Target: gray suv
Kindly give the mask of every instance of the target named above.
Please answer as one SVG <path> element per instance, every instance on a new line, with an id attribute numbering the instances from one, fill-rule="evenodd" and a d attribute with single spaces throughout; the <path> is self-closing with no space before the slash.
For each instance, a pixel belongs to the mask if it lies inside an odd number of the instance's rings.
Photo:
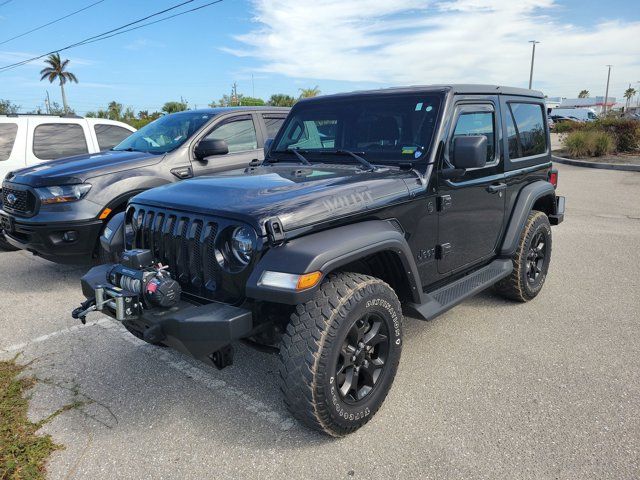
<path id="1" fill-rule="evenodd" d="M 98 240 L 107 222 L 117 213 L 123 211 L 129 199 L 144 190 L 185 179 L 246 167 L 252 162 L 258 163 L 264 159 L 263 145 L 266 139 L 275 137 L 288 112 L 288 108 L 266 107 L 229 107 L 185 111 L 161 117 L 133 134 L 111 149 L 99 153 L 78 155 L 15 171 L 9 173 L 2 185 L 2 204 L 0 210 L 0 249 L 22 248 L 57 263 L 91 263 L 99 255 Z"/>

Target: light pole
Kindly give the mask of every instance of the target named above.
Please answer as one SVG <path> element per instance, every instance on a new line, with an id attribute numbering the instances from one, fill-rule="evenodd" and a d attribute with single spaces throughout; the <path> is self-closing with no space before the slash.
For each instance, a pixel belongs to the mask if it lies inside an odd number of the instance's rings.
<path id="1" fill-rule="evenodd" d="M 640 81 L 637 81 L 636 84 L 638 84 L 638 97 L 636 106 L 639 107 L 640 107 Z"/>
<path id="2" fill-rule="evenodd" d="M 607 107 L 608 99 L 609 86 L 610 82 L 610 77 L 611 69 L 612 65 L 606 65 L 608 68 L 608 72 L 606 88 L 603 110 L 604 115 L 606 116 Z"/>
<path id="3" fill-rule="evenodd" d="M 528 42 L 533 44 L 532 45 L 532 49 L 531 66 L 530 70 L 529 89 L 533 88 L 532 87 L 532 81 L 534 64 L 535 54 L 536 44 L 540 43 L 541 42 L 534 40 L 532 40 Z"/>

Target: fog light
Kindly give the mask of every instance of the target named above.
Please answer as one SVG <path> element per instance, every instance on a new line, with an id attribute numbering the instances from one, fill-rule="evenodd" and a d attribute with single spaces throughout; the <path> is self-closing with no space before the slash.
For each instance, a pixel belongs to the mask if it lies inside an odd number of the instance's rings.
<path id="1" fill-rule="evenodd" d="M 78 238 L 78 233 L 75 231 L 68 231 L 64 233 L 62 237 L 63 241 L 68 242 L 75 242 Z"/>

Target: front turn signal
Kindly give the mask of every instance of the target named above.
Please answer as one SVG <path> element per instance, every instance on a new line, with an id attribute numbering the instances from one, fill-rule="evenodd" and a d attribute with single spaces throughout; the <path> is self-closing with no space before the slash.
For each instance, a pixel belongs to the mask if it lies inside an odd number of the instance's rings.
<path id="1" fill-rule="evenodd" d="M 296 288 L 298 291 L 307 289 L 316 286 L 320 281 L 322 277 L 322 273 L 318 271 L 310 273 L 301 275 L 298 280 Z"/>

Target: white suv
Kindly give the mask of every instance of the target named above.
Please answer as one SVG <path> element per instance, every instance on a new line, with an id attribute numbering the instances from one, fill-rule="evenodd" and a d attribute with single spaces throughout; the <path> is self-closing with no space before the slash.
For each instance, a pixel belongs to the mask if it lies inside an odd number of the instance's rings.
<path id="1" fill-rule="evenodd" d="M 94 153 L 112 148 L 136 130 L 132 127 L 124 123 L 105 119 L 68 116 L 34 115 L 0 115 L 0 182 L 8 172 L 46 161 L 81 154 Z"/>

